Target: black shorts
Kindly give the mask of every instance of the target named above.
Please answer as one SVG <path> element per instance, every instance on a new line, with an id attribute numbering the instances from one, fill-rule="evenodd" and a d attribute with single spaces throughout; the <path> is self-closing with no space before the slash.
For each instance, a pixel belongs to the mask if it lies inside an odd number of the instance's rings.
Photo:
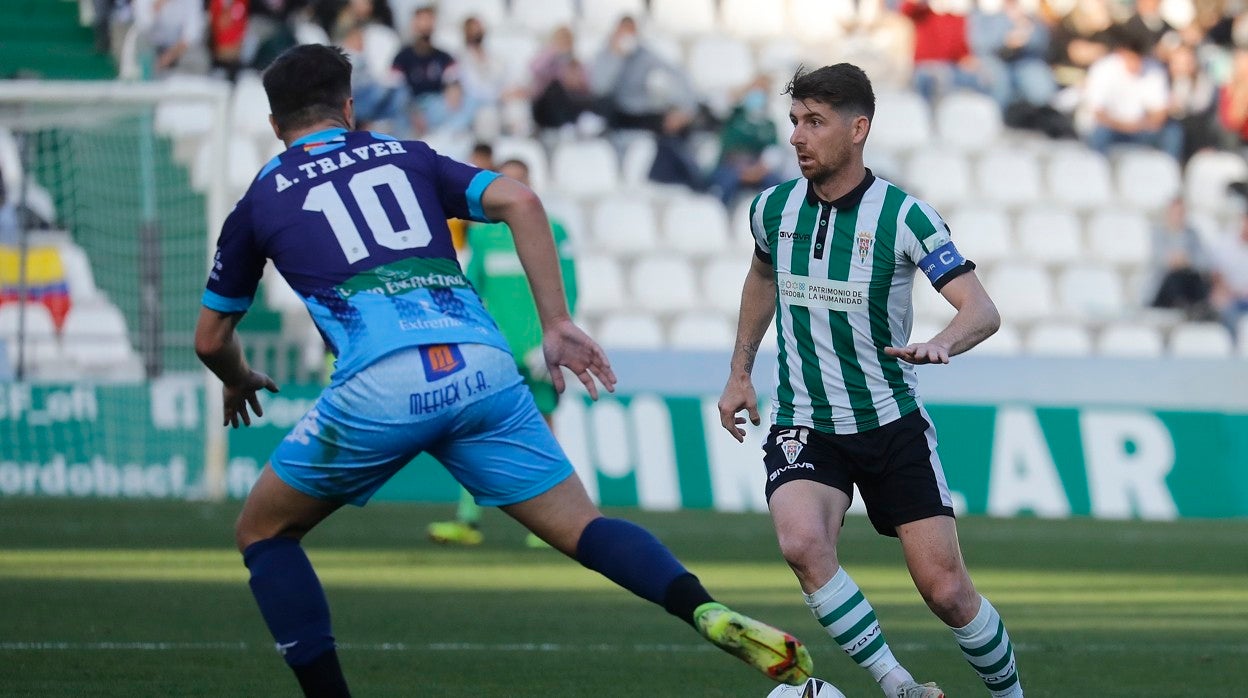
<path id="1" fill-rule="evenodd" d="M 880 534 L 895 537 L 898 525 L 938 515 L 954 516 L 950 495 L 936 449 L 935 430 L 919 409 L 883 426 L 857 434 L 829 434 L 807 427 L 772 426 L 763 449 L 767 477 L 765 493 L 768 501 L 779 486 L 794 479 L 815 481 L 843 491 L 852 499 L 855 484 L 862 495 L 871 522 Z"/>

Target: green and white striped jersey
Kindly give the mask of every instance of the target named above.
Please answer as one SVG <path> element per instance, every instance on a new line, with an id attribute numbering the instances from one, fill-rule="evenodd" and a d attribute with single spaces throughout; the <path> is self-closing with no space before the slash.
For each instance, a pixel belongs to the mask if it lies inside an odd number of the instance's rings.
<path id="1" fill-rule="evenodd" d="M 912 323 L 912 289 L 915 268 L 921 268 L 936 288 L 975 266 L 961 257 L 950 240 L 948 227 L 931 206 L 868 171 L 861 185 L 833 203 L 819 200 L 807 179 L 799 178 L 763 191 L 751 204 L 750 219 L 758 257 L 773 264 L 778 292 L 775 318 L 779 351 L 772 420 L 782 426 L 807 426 L 831 433 L 858 433 L 887 424 L 919 408 L 914 367 L 885 354 L 884 347 L 907 345 Z"/>

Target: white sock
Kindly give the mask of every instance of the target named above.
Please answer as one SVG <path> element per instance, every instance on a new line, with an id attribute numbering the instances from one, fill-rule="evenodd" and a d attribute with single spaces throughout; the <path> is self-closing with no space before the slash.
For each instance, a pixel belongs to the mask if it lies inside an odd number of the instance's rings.
<path id="1" fill-rule="evenodd" d="M 802 594 L 815 617 L 830 635 L 854 661 L 869 672 L 887 694 L 892 695 L 900 684 L 914 679 L 897 661 L 887 644 L 873 609 L 849 575 L 841 567 L 829 582 L 812 594 Z"/>
<path id="2" fill-rule="evenodd" d="M 994 698 L 1023 698 L 1023 693 L 1016 666 L 1012 645 L 999 614 L 986 598 L 981 597 L 981 606 L 975 618 L 965 627 L 951 629 L 966 659 L 977 673 Z"/>

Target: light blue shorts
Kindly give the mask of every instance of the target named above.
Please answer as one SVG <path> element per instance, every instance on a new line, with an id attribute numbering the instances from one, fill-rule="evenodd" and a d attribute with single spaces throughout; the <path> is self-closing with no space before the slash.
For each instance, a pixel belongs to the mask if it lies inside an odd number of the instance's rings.
<path id="1" fill-rule="evenodd" d="M 320 499 L 364 505 L 385 482 L 420 453 L 429 452 L 483 505 L 500 506 L 524 501 L 545 492 L 572 474 L 573 468 L 538 411 L 508 352 L 483 344 L 425 346 L 387 356 L 338 385 L 326 388 L 311 409 L 282 441 L 271 456 L 270 465 L 283 482 L 304 493 Z"/>

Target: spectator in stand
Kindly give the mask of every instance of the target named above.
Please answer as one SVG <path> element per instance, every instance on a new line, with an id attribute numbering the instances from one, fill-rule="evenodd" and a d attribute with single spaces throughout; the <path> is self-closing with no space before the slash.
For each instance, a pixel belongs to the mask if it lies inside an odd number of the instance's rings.
<path id="1" fill-rule="evenodd" d="M 368 61 L 369 52 L 365 50 L 366 22 L 354 17 L 344 17 L 339 21 L 348 23 L 337 29 L 334 43 L 344 50 L 352 64 L 352 94 L 355 104 L 354 112 L 357 128 L 364 130 L 377 130 L 403 139 L 408 137 L 410 124 L 407 118 L 405 88 L 399 75 L 390 70 L 380 74 Z"/>
<path id="2" fill-rule="evenodd" d="M 1145 53 L 1151 54 L 1161 47 L 1159 43 L 1164 36 L 1174 30 L 1163 17 L 1160 12 L 1161 0 L 1135 0 L 1135 11 L 1129 18 L 1119 25 L 1124 31 L 1135 36 Z M 1163 60 L 1167 57 L 1162 53 L 1158 53 L 1158 57 Z"/>
<path id="3" fill-rule="evenodd" d="M 971 47 L 980 62 L 988 92 L 1004 110 L 1012 104 L 1021 101 L 1032 106 L 1043 106 L 1049 103 L 1056 91 L 1056 84 L 1051 69 L 1045 60 L 1050 40 L 1048 27 L 1037 17 L 1027 12 L 1017 0 L 1004 0 L 998 12 L 974 11 L 969 19 L 969 39 Z"/>
<path id="4" fill-rule="evenodd" d="M 594 134 L 602 130 L 601 118 L 597 115 L 602 105 L 591 89 L 589 74 L 584 64 L 577 59 L 574 52 L 574 34 L 564 25 L 553 32 L 548 42 L 530 64 L 531 75 L 532 115 L 537 126 L 541 128 L 556 128 L 579 123 L 586 125 L 580 130 Z"/>
<path id="5" fill-rule="evenodd" d="M 208 59 L 205 37 L 204 7 L 202 0 L 134 0 L 132 6 L 135 27 L 143 44 L 154 53 L 153 67 L 155 76 L 162 77 L 175 73 L 206 74 L 208 67 Z"/>
<path id="6" fill-rule="evenodd" d="M 1083 93 L 1083 105 L 1093 124 L 1087 136 L 1088 146 L 1104 154 L 1114 144 L 1132 144 L 1145 145 L 1160 149 L 1178 160 L 1182 157 L 1183 140 L 1181 127 L 1168 119 L 1169 95 L 1165 68 L 1146 55 L 1139 38 L 1128 32 L 1120 31 L 1115 34 L 1116 43 L 1112 53 L 1097 61 L 1089 71 Z"/>
<path id="7" fill-rule="evenodd" d="M 1189 44 L 1179 42 L 1167 51 L 1170 95 L 1168 113 L 1170 120 L 1178 124 L 1183 134 L 1183 145 L 1180 162 L 1185 164 L 1192 155 L 1200 150 L 1217 146 L 1219 142 L 1215 113 L 1217 90 L 1212 80 L 1200 67 L 1195 48 Z"/>
<path id="8" fill-rule="evenodd" d="M 423 109 L 429 101 L 439 99 L 447 82 L 446 75 L 454 64 L 454 58 L 448 53 L 434 46 L 432 40 L 436 24 L 436 11 L 433 5 L 422 5 L 414 11 L 411 21 L 412 42 L 399 51 L 394 60 L 393 67 L 405 78 L 409 92 L 408 97 L 416 108 Z"/>
<path id="9" fill-rule="evenodd" d="M 645 129 L 657 135 L 657 153 L 649 174 L 650 179 L 662 183 L 683 184 L 699 191 L 704 185 L 699 167 L 693 154 L 690 137 L 700 106 L 690 79 L 682 69 L 669 63 L 648 47 L 640 38 L 635 20 L 627 15 L 621 19 L 590 67 L 590 82 L 594 93 L 603 100 L 609 126 L 618 129 Z"/>
<path id="10" fill-rule="evenodd" d="M 1052 28 L 1049 50 L 1049 62 L 1053 69 L 1055 78 L 1060 86 L 1077 88 L 1082 85 L 1090 66 L 1110 52 L 1110 41 L 1113 19 L 1106 0 L 1079 0 L 1067 15 L 1061 18 Z"/>
<path id="11" fill-rule="evenodd" d="M 488 50 L 486 39 L 486 26 L 477 16 L 468 16 L 463 23 L 464 48 L 454 57 L 458 76 L 464 88 L 466 100 L 477 106 L 477 110 L 488 110 L 493 116 L 492 122 L 512 133 L 528 133 L 531 129 L 527 105 L 523 101 L 527 95 L 527 91 L 510 83 L 506 58 Z"/>
<path id="12" fill-rule="evenodd" d="M 778 140 L 776 125 L 767 113 L 769 79 L 761 74 L 739 91 L 732 111 L 721 129 L 720 138 L 721 149 L 718 164 L 710 177 L 712 192 L 717 194 L 726 207 L 731 207 L 742 190 L 752 194 L 780 183 L 779 171 L 782 157 L 777 147 Z"/>
<path id="13" fill-rule="evenodd" d="M 914 24 L 914 62 L 912 85 L 926 100 L 933 101 L 956 89 L 973 89 L 983 91 L 979 62 L 971 50 L 968 40 L 967 17 L 963 14 L 947 11 L 946 0 L 903 0 L 900 11 Z"/>
<path id="14" fill-rule="evenodd" d="M 247 30 L 249 0 L 210 0 L 208 7 L 210 30 L 209 34 L 213 68 L 223 71 L 227 79 L 233 82 L 242 66 L 242 56 L 243 40 Z"/>
<path id="15" fill-rule="evenodd" d="M 1209 319 L 1212 312 L 1209 304 L 1210 288 L 1208 276 L 1209 262 L 1199 235 L 1188 219 L 1183 197 L 1176 197 L 1169 204 L 1162 219 L 1152 229 L 1152 278 L 1150 287 L 1152 291 L 1151 307 L 1181 309 L 1190 320 Z"/>
<path id="16" fill-rule="evenodd" d="M 1241 215 L 1239 231 L 1222 239 L 1213 249 L 1213 267 L 1211 300 L 1223 323 L 1234 333 L 1238 332 L 1240 320 L 1248 315 L 1248 209 Z"/>
<path id="17" fill-rule="evenodd" d="M 1234 145 L 1241 148 L 1248 147 L 1248 45 L 1235 49 L 1230 80 L 1222 87 L 1218 100 L 1218 114 L 1221 125 L 1232 138 Z"/>

